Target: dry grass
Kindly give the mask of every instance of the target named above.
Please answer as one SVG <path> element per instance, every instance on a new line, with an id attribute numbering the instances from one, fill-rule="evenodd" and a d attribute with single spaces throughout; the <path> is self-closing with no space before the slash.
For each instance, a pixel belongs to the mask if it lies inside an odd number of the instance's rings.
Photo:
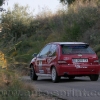
<path id="1" fill-rule="evenodd" d="M 11 100 L 56 100 L 54 99 L 59 100 L 61 99 L 56 99 L 58 98 L 50 95 L 48 95 L 44 93 L 40 93 L 40 92 L 35 90 L 34 87 L 34 85 L 24 81 L 22 81 L 19 75 L 19 73 L 16 74 L 15 72 L 10 70 L 11 71 L 7 70 L 3 69 L 3 71 L 1 68 L 0 73 L 0 100 L 8 100 L 6 99 Z"/>

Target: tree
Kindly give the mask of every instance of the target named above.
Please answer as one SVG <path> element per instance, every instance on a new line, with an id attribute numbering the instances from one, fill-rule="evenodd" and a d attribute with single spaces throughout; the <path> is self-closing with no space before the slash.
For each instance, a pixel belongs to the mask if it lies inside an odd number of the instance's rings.
<path id="1" fill-rule="evenodd" d="M 2 6 L 5 0 L 0 0 L 0 6 Z"/>
<path id="2" fill-rule="evenodd" d="M 61 3 L 66 4 L 70 4 L 76 0 L 60 0 Z"/>
<path id="3" fill-rule="evenodd" d="M 60 0 L 61 3 L 65 4 L 69 4 L 69 5 L 76 1 L 79 1 L 77 0 Z M 83 2 L 87 1 L 87 0 L 82 0 L 84 1 Z M 100 2 L 100 0 L 96 0 L 99 2 Z M 88 1 L 90 1 L 92 0 L 88 0 Z"/>
<path id="4" fill-rule="evenodd" d="M 6 12 L 8 13 L 3 13 L 1 16 L 1 22 L 3 29 L 2 27 L 2 32 L 0 34 L 3 38 L 4 36 L 4 41 L 6 41 L 6 44 L 12 40 L 14 42 L 16 42 L 18 38 L 19 38 L 23 35 L 30 32 L 29 31 L 28 29 L 32 18 L 32 14 L 29 12 L 28 7 L 29 6 L 23 7 L 24 6 L 19 6 L 19 4 L 15 4 L 13 10 L 10 10 L 10 9 Z M 8 39 L 5 39 L 6 38 Z"/>
<path id="5" fill-rule="evenodd" d="M 7 11 L 2 7 L 1 6 L 6 3 L 4 2 L 8 0 L 0 0 L 0 12 L 5 11 Z M 8 3 L 7 2 L 7 4 L 8 4 Z"/>

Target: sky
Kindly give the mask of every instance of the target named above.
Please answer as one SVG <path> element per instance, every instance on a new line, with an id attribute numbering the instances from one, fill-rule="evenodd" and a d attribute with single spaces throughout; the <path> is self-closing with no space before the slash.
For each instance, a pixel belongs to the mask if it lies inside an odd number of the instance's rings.
<path id="1" fill-rule="evenodd" d="M 34 14 L 38 14 L 39 12 L 43 11 L 44 8 L 46 8 L 50 9 L 53 13 L 57 11 L 58 8 L 60 8 L 61 4 L 59 1 L 61 0 L 7 0 L 8 2 L 8 6 L 6 2 L 5 5 L 2 6 L 6 9 L 9 7 L 12 9 L 14 4 L 17 3 L 18 3 L 23 6 L 26 6 L 28 4 L 30 8 L 31 12 L 32 11 L 34 10 Z"/>

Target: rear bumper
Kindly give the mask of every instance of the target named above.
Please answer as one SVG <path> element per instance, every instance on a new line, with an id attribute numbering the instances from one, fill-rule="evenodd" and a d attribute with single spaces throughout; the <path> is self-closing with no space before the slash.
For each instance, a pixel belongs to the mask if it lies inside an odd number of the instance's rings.
<path id="1" fill-rule="evenodd" d="M 85 75 L 98 74 L 100 74 L 100 64 L 96 65 L 85 65 L 87 64 L 81 65 L 77 64 L 77 65 L 72 64 L 68 65 L 62 64 L 63 65 L 58 65 L 58 74 L 59 76 L 63 76 L 64 74 L 71 75 L 83 75 L 81 76 Z"/>

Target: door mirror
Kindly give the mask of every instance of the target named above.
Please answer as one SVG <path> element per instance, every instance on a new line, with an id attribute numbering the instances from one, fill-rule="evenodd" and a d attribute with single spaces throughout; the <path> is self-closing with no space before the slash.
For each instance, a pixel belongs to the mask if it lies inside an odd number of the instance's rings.
<path id="1" fill-rule="evenodd" d="M 37 53 L 35 53 L 31 56 L 36 57 L 37 55 Z"/>

